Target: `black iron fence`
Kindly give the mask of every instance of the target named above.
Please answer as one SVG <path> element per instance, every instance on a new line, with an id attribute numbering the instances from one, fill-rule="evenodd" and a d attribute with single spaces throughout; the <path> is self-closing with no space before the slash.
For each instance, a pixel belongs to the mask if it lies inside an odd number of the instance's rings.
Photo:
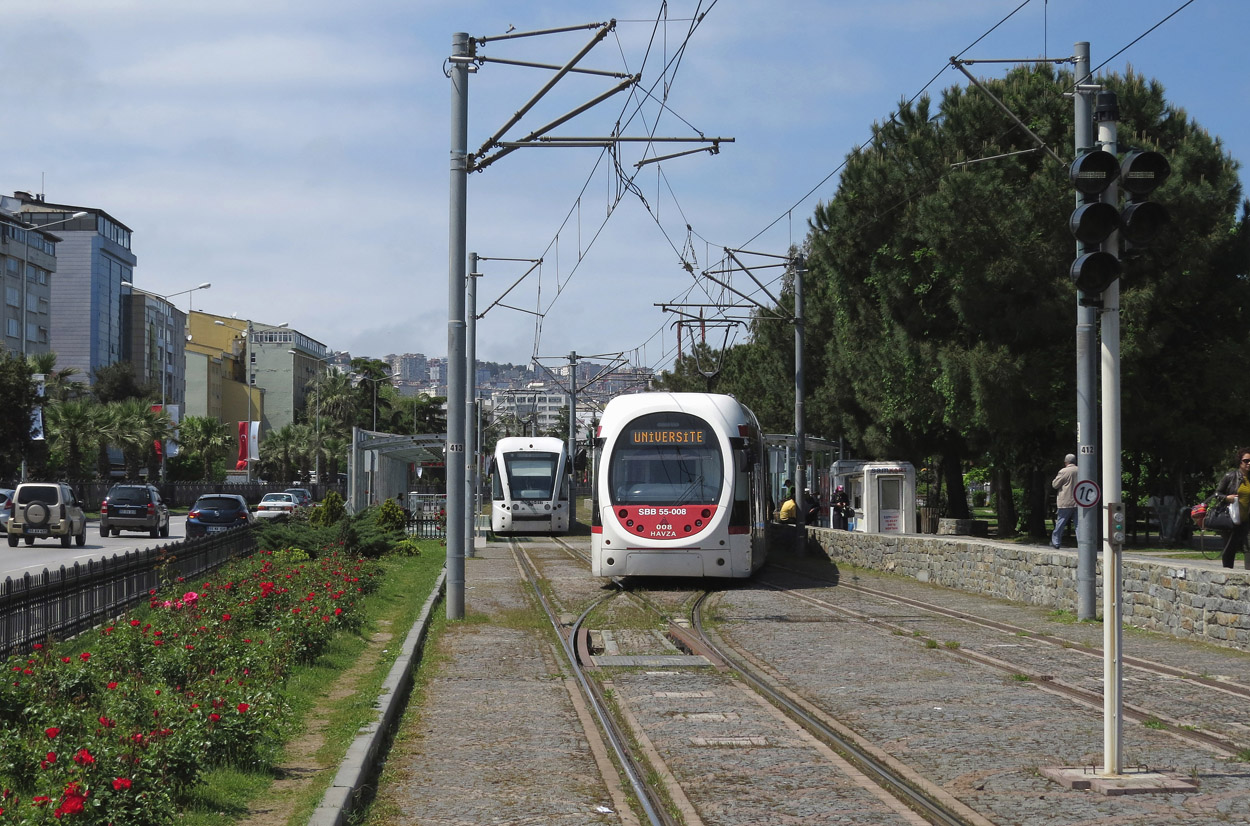
<path id="1" fill-rule="evenodd" d="M 7 578 L 0 585 L 0 652 L 5 656 L 28 651 L 33 643 L 71 637 L 118 616 L 134 605 L 148 599 L 150 592 L 179 577 L 190 580 L 215 569 L 229 560 L 253 553 L 257 545 L 252 529 L 245 527 L 201 538 L 103 558 L 16 579 Z"/>

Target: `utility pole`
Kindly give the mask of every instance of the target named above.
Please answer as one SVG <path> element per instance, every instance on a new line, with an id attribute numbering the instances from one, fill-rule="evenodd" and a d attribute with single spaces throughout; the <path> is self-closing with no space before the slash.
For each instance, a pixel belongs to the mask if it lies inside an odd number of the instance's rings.
<path id="1" fill-rule="evenodd" d="M 577 447 L 576 415 L 577 383 L 576 369 L 578 357 L 575 351 L 571 351 L 568 356 L 570 374 L 569 397 L 568 448 L 569 457 L 566 472 L 572 477 L 572 466 L 575 458 Z M 576 512 L 575 500 L 571 500 L 571 506 Z"/>
<path id="2" fill-rule="evenodd" d="M 479 509 L 477 501 L 478 485 L 479 452 L 475 437 L 477 404 L 476 397 L 476 280 L 479 276 L 477 252 L 469 253 L 469 269 L 465 283 L 466 305 L 465 315 L 466 331 L 466 368 L 465 428 L 466 448 L 465 452 L 467 495 L 464 547 L 465 558 L 474 557 L 475 530 Z"/>
<path id="3" fill-rule="evenodd" d="M 1122 768 L 1121 730 L 1122 726 L 1122 632 L 1121 545 L 1109 536 L 1104 553 L 1103 575 L 1104 693 L 1104 774 L 1119 775 Z M 1121 503 L 1120 357 L 1119 278 L 1104 291 L 1101 318 L 1102 442 L 1104 446 L 1102 469 L 1103 503 Z M 1118 149 L 1118 105 L 1114 92 L 1099 92 L 1095 112 L 1100 148 L 1114 156 Z M 1113 181 L 1104 192 L 1104 203 L 1118 203 L 1118 185 Z M 1107 249 L 1119 251 L 1119 233 L 1114 231 L 1105 244 Z M 1103 512 L 1100 506 L 1089 509 L 1095 513 Z"/>
<path id="4" fill-rule="evenodd" d="M 1097 476 L 1099 464 L 1099 435 L 1097 413 L 1098 348 L 1095 327 L 1098 307 L 1083 305 L 1078 297 L 1076 304 L 1077 454 L 1078 480 L 1093 480 Z M 1094 620 L 1097 616 L 1096 577 L 1099 536 L 1099 521 L 1092 517 L 1091 509 L 1082 507 L 1076 520 L 1077 552 L 1077 614 L 1080 621 Z M 1090 83 L 1090 43 L 1078 41 L 1075 45 L 1074 146 L 1076 157 L 1094 147 L 1094 134 L 1091 99 L 1097 88 Z M 1087 252 L 1087 245 L 1077 241 L 1077 257 Z M 1076 197 L 1077 207 L 1082 205 L 1082 196 L 1078 193 Z"/>
<path id="5" fill-rule="evenodd" d="M 796 442 L 796 460 L 795 481 L 797 549 L 800 553 L 806 553 L 807 548 L 806 519 L 806 457 L 804 411 L 805 378 L 804 373 L 804 302 L 803 286 L 805 270 L 805 259 L 798 255 L 793 261 L 794 307 L 794 356 L 795 360 L 794 381 L 795 404 L 794 423 Z"/>
<path id="6" fill-rule="evenodd" d="M 452 55 L 447 68 L 452 87 L 451 122 L 448 323 L 448 427 L 445 462 L 446 473 L 447 545 L 447 620 L 460 620 L 464 618 L 465 443 L 465 400 L 466 394 L 465 335 L 465 289 L 467 238 L 468 102 L 468 75 L 474 47 L 468 33 L 453 34 Z"/>

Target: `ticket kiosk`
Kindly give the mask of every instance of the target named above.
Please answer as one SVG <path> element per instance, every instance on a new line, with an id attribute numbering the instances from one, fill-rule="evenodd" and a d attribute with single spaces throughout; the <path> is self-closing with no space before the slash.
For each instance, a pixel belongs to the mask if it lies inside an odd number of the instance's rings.
<path id="1" fill-rule="evenodd" d="M 831 470 L 835 485 L 842 485 L 847 493 L 852 509 L 852 515 L 848 530 L 878 533 L 916 533 L 916 521 L 915 468 L 910 462 L 845 460 L 834 463 Z"/>

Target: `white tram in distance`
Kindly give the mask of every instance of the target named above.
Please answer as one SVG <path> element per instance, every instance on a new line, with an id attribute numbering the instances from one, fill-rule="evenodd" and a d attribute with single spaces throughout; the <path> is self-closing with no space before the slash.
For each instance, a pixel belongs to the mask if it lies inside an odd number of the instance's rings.
<path id="1" fill-rule="evenodd" d="M 492 499 L 491 516 L 493 533 L 504 535 L 531 534 L 568 534 L 571 519 L 570 496 L 570 475 L 572 470 L 566 441 L 552 437 L 504 437 L 497 442 L 490 470 L 492 478 Z"/>
<path id="2" fill-rule="evenodd" d="M 661 576 L 747 578 L 762 566 L 766 555 L 764 534 L 768 513 L 763 437 L 754 414 L 730 395 L 654 392 L 619 396 L 607 403 L 598 429 L 592 511 L 592 574 L 598 576 Z"/>

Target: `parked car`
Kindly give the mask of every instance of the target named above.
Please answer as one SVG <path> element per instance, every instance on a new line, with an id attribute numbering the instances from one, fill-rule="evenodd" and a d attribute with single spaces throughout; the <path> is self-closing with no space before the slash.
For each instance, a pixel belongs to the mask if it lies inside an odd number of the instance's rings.
<path id="1" fill-rule="evenodd" d="M 264 496 L 256 508 L 256 517 L 263 519 L 288 518 L 295 512 L 298 507 L 294 496 L 289 493 L 269 493 Z"/>
<path id="2" fill-rule="evenodd" d="M 302 488 L 288 488 L 284 492 L 294 496 L 298 507 L 310 507 L 313 503 L 313 498 L 312 494 L 309 490 Z"/>
<path id="3" fill-rule="evenodd" d="M 0 533 L 7 532 L 7 523 L 12 514 L 14 489 L 9 489 L 0 489 Z"/>
<path id="4" fill-rule="evenodd" d="M 112 487 L 101 504 L 99 529 L 101 537 L 118 536 L 121 530 L 147 531 L 151 537 L 168 537 L 170 532 L 168 509 L 155 486 L 147 484 L 119 484 Z"/>
<path id="5" fill-rule="evenodd" d="M 86 542 L 86 517 L 83 509 L 69 484 L 54 482 L 34 482 L 19 484 L 14 493 L 12 514 L 7 523 L 8 545 L 16 548 L 19 538 L 31 546 L 37 538 L 59 537 L 63 547 L 69 547 L 73 540 L 80 548 Z"/>
<path id="6" fill-rule="evenodd" d="M 253 518 L 246 500 L 241 495 L 229 494 L 204 494 L 197 499 L 188 513 L 186 524 L 186 538 L 202 537 L 208 534 L 223 532 L 232 528 L 251 524 Z"/>

